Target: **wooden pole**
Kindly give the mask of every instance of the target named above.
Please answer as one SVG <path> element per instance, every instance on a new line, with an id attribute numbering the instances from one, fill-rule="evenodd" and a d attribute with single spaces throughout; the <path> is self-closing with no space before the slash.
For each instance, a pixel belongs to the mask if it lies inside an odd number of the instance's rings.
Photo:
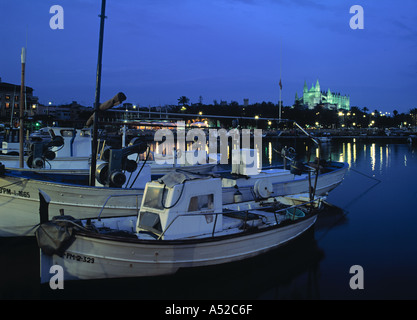
<path id="1" fill-rule="evenodd" d="M 19 162 L 20 168 L 24 168 L 24 150 L 23 146 L 24 134 L 24 119 L 23 121 L 24 113 L 24 95 L 25 89 L 24 91 L 25 81 L 25 70 L 26 52 L 25 48 L 22 48 L 21 59 L 22 68 L 21 75 L 20 101 L 20 115 L 19 142 Z"/>

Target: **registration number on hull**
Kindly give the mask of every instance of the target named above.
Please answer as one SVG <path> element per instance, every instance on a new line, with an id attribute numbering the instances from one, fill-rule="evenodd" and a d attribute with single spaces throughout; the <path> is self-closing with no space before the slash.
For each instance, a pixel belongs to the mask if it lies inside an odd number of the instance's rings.
<path id="1" fill-rule="evenodd" d="M 12 195 L 13 196 L 19 197 L 30 198 L 30 193 L 25 191 L 18 190 L 14 190 L 9 188 L 0 187 L 0 194 Z"/>
<path id="2" fill-rule="evenodd" d="M 92 263 L 94 263 L 94 258 L 92 257 L 84 256 L 82 255 L 72 254 L 68 252 L 64 252 L 63 257 L 67 259 L 72 260 L 79 262 Z"/>

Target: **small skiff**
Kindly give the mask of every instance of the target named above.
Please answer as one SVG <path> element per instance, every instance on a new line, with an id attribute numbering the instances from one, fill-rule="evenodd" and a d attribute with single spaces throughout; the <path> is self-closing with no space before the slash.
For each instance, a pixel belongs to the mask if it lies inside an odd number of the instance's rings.
<path id="1" fill-rule="evenodd" d="M 41 222 L 36 234 L 41 253 L 41 283 L 49 282 L 55 274 L 56 266 L 62 267 L 63 281 L 72 280 L 155 276 L 172 274 L 181 268 L 190 268 L 227 263 L 253 257 L 283 245 L 299 236 L 314 225 L 321 202 L 321 198 L 303 202 L 286 197 L 271 197 L 267 199 L 224 205 L 222 199 L 222 183 L 221 178 L 205 177 L 175 172 L 167 175 L 156 181 L 148 182 L 137 217 L 77 220 L 67 216 L 58 216 L 49 221 L 46 208 L 49 200 L 47 195 L 41 197 Z"/>

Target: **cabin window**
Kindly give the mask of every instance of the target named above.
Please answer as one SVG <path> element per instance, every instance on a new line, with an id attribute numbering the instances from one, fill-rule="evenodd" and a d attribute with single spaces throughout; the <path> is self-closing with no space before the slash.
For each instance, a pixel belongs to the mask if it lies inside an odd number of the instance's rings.
<path id="1" fill-rule="evenodd" d="M 144 207 L 152 208 L 155 209 L 164 210 L 163 203 L 162 205 L 162 200 L 163 194 L 164 196 L 163 202 L 164 200 L 164 204 L 166 200 L 166 196 L 168 192 L 165 192 L 165 196 L 164 193 L 164 189 L 163 188 L 155 187 L 147 187 L 144 202 Z"/>
<path id="2" fill-rule="evenodd" d="M 74 135 L 74 131 L 72 130 L 61 130 L 60 132 L 62 137 L 72 137 Z"/>
<path id="3" fill-rule="evenodd" d="M 90 137 L 91 135 L 90 131 L 88 130 L 81 130 L 80 135 L 82 137 Z"/>
<path id="4" fill-rule="evenodd" d="M 142 212 L 140 213 L 139 222 L 139 227 L 142 229 L 153 232 L 158 234 L 162 233 L 162 229 L 159 216 L 158 214 L 150 212 Z"/>
<path id="5" fill-rule="evenodd" d="M 188 211 L 189 212 L 204 210 L 211 210 L 214 208 L 213 201 L 213 194 L 209 194 L 207 195 L 201 195 L 192 197 L 189 204 Z"/>

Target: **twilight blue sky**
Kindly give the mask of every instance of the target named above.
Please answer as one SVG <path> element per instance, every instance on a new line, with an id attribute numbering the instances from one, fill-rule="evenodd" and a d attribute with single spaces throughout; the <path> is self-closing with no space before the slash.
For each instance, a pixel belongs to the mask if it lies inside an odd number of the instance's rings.
<path id="1" fill-rule="evenodd" d="M 293 105 L 295 93 L 301 95 L 305 80 L 309 88 L 319 79 L 321 88 L 350 95 L 352 105 L 391 112 L 395 109 L 402 113 L 417 106 L 417 1 L 413 0 L 232 0 L 107 0 L 104 38 L 101 101 L 105 101 L 119 91 L 125 92 L 128 101 L 142 106 L 176 104 L 179 97 L 184 95 L 196 103 L 201 94 L 204 103 L 212 103 L 214 99 L 243 102 L 244 97 L 251 103 L 269 101 L 277 103 L 279 97 L 280 57 L 282 62 L 283 105 Z M 67 103 L 75 100 L 84 105 L 92 105 L 94 101 L 101 0 L 0 0 L 0 76 L 4 82 L 20 83 L 20 50 L 27 43 L 26 84 L 34 88 L 41 103 Z M 352 30 L 349 26 L 350 6 L 360 4 L 364 10 L 364 30 Z M 64 30 L 53 30 L 49 27 L 50 7 L 57 4 L 64 8 Z"/>

